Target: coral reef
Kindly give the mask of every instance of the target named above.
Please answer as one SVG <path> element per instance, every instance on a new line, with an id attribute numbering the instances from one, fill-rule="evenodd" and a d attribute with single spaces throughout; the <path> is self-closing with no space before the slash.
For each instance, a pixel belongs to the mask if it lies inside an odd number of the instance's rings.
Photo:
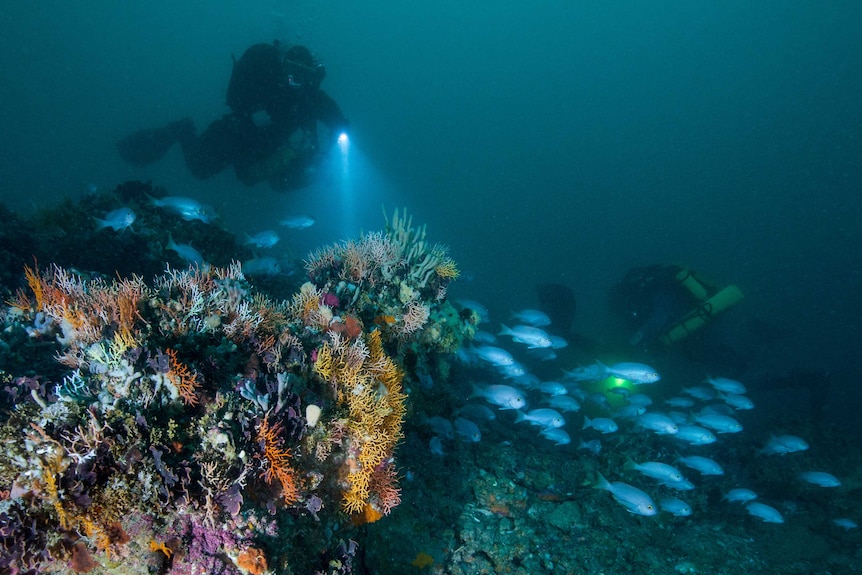
<path id="1" fill-rule="evenodd" d="M 417 380 L 416 366 L 429 370 L 446 362 L 441 358 L 473 332 L 444 299 L 446 288 L 458 271 L 442 246 L 425 247 L 425 228 L 413 229 L 410 218 L 396 212 L 386 230 L 317 251 L 308 261 L 309 280 L 289 300 L 275 301 L 255 288 L 244 275 L 240 265 L 169 267 L 149 282 L 131 272 L 110 280 L 77 272 L 57 263 L 25 265 L 21 287 L 9 295 L 1 315 L 7 355 L 1 356 L 0 429 L 0 569 L 13 573 L 65 571 L 92 572 L 163 573 L 347 572 L 356 549 L 351 530 L 390 514 L 402 501 L 395 456 L 408 410 L 406 387 Z M 295 540 L 313 538 L 323 554 L 296 552 Z"/>

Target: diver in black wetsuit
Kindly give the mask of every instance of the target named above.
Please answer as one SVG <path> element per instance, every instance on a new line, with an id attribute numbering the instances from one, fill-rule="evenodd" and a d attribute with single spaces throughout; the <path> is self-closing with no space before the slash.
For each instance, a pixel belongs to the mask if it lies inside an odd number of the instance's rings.
<path id="1" fill-rule="evenodd" d="M 699 362 L 703 366 L 720 365 L 724 373 L 738 373 L 744 370 L 747 360 L 738 350 L 738 340 L 728 329 L 726 311 L 743 299 L 743 292 L 735 285 L 721 286 L 714 284 L 689 268 L 675 265 L 650 265 L 631 269 L 609 292 L 610 309 L 624 320 L 632 331 L 628 344 L 643 349 L 656 352 L 675 348 L 690 360 Z"/>
<path id="2" fill-rule="evenodd" d="M 194 176 L 201 179 L 210 178 L 232 165 L 239 180 L 249 186 L 268 180 L 275 189 L 284 190 L 305 186 L 308 169 L 320 155 L 317 127 L 319 122 L 326 125 L 331 142 L 348 127 L 348 122 L 335 101 L 319 88 L 325 76 L 325 68 L 316 62 L 308 49 L 298 45 L 285 50 L 279 42 L 252 45 L 234 65 L 227 92 L 227 103 L 232 111 L 213 123 L 198 136 L 190 118 L 172 122 L 161 128 L 139 131 L 118 141 L 118 149 L 122 158 L 131 164 L 141 166 L 157 162 L 177 141 L 181 145 L 187 166 Z"/>
<path id="3" fill-rule="evenodd" d="M 682 268 L 671 265 L 651 265 L 629 269 L 622 280 L 613 287 L 609 295 L 609 302 L 612 310 L 620 314 L 629 326 L 635 330 L 629 341 L 631 345 L 649 344 L 654 343 L 673 321 L 684 314 L 695 304 L 695 300 L 687 290 L 677 281 L 676 276 Z"/>

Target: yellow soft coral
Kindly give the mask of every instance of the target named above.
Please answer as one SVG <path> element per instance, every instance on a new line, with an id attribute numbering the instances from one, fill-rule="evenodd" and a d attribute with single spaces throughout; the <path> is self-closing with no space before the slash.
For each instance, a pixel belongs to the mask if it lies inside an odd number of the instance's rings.
<path id="1" fill-rule="evenodd" d="M 317 355 L 313 367 L 314 372 L 326 381 L 332 381 L 334 370 L 334 363 L 332 350 L 327 342 L 317 350 Z"/>
<path id="2" fill-rule="evenodd" d="M 438 276 L 444 279 L 455 279 L 459 277 L 460 273 L 454 260 L 450 259 L 446 259 L 435 267 L 435 271 Z"/>
<path id="3" fill-rule="evenodd" d="M 349 345 L 336 334 L 332 336 L 332 343 L 327 342 L 320 348 L 314 368 L 318 375 L 335 385 L 338 404 L 347 410 L 346 426 L 348 433 L 347 444 L 350 454 L 345 464 L 345 478 L 348 485 L 342 503 L 343 509 L 350 514 L 362 512 L 372 495 L 369 488 L 372 473 L 391 456 L 398 441 L 403 437 L 402 425 L 406 409 L 402 383 L 403 373 L 383 349 L 380 331 L 376 330 Z"/>

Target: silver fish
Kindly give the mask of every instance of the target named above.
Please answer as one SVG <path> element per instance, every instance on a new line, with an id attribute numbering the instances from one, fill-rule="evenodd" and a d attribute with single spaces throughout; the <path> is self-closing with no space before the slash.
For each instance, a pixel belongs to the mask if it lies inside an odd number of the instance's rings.
<path id="1" fill-rule="evenodd" d="M 549 348 L 552 343 L 548 334 L 543 330 L 536 327 L 525 325 L 520 325 L 510 328 L 501 323 L 501 330 L 497 335 L 502 335 L 511 336 L 514 342 L 526 344 L 530 349 L 543 348 Z"/>
<path id="2" fill-rule="evenodd" d="M 660 485 L 673 489 L 680 490 L 691 490 L 695 489 L 695 485 L 687 479 L 683 479 L 680 481 L 659 481 Z"/>
<path id="3" fill-rule="evenodd" d="M 454 428 L 451 421 L 441 416 L 436 416 L 429 418 L 425 421 L 425 425 L 430 429 L 433 434 L 448 439 L 454 439 Z"/>
<path id="4" fill-rule="evenodd" d="M 218 216 L 215 211 L 211 206 L 203 204 L 192 198 L 181 196 L 168 196 L 161 198 L 156 198 L 148 196 L 152 204 L 157 207 L 179 216 L 183 219 L 187 221 L 199 220 L 207 225 Z"/>
<path id="5" fill-rule="evenodd" d="M 635 419 L 645 414 L 647 408 L 639 405 L 626 405 L 613 412 L 614 417 L 622 419 Z"/>
<path id="6" fill-rule="evenodd" d="M 540 431 L 539 435 L 551 441 L 552 441 L 557 445 L 566 445 L 571 443 L 571 438 L 567 432 L 560 428 L 545 428 Z"/>
<path id="7" fill-rule="evenodd" d="M 606 395 L 600 392 L 596 392 L 588 395 L 585 399 L 585 401 L 594 405 L 604 410 L 610 410 L 611 408 L 609 401 Z"/>
<path id="8" fill-rule="evenodd" d="M 777 436 L 772 436 L 764 448 L 758 451 L 759 454 L 771 455 L 775 454 L 780 455 L 801 451 L 809 450 L 809 445 L 802 439 L 796 436 L 790 435 L 781 435 Z"/>
<path id="9" fill-rule="evenodd" d="M 545 312 L 535 309 L 524 309 L 512 314 L 512 317 L 522 323 L 535 327 L 544 327 L 551 324 L 551 319 Z"/>
<path id="10" fill-rule="evenodd" d="M 311 216 L 303 214 L 293 215 L 279 221 L 280 225 L 296 230 L 300 230 L 308 228 L 312 226 L 316 223 L 316 220 Z"/>
<path id="11" fill-rule="evenodd" d="M 173 251 L 182 259 L 188 263 L 195 264 L 203 266 L 206 263 L 201 253 L 190 244 L 176 244 L 171 234 L 169 232 L 168 242 L 165 249 Z"/>
<path id="12" fill-rule="evenodd" d="M 841 485 L 841 483 L 839 479 L 830 473 L 817 471 L 808 471 L 798 474 L 799 479 L 818 486 L 830 488 L 833 487 L 837 487 Z"/>
<path id="13" fill-rule="evenodd" d="M 606 375 L 611 375 L 631 382 L 636 385 L 641 384 L 648 384 L 658 382 L 661 378 L 658 372 L 650 366 L 642 363 L 626 362 L 615 363 L 609 366 L 601 362 L 597 362 Z"/>
<path id="14" fill-rule="evenodd" d="M 567 392 L 567 388 L 562 384 L 558 382 L 554 381 L 544 381 L 539 384 L 538 389 L 543 393 L 545 393 L 551 396 L 556 396 L 565 395 Z"/>
<path id="15" fill-rule="evenodd" d="M 526 421 L 533 425 L 537 425 L 544 428 L 559 428 L 566 424 L 562 415 L 556 410 L 548 408 L 538 408 L 525 413 L 521 411 L 517 412 L 515 423 Z"/>
<path id="16" fill-rule="evenodd" d="M 605 378 L 607 375 L 602 365 L 594 364 L 589 366 L 580 366 L 572 370 L 563 370 L 564 375 L 569 379 L 579 382 L 584 382 L 597 381 Z"/>
<path id="17" fill-rule="evenodd" d="M 743 395 L 731 394 L 719 394 L 719 396 L 723 401 L 736 410 L 749 410 L 754 408 L 754 403 L 747 397 Z"/>
<path id="18" fill-rule="evenodd" d="M 453 424 L 455 432 L 462 438 L 470 442 L 476 443 L 481 441 L 482 437 L 480 429 L 474 422 L 462 417 L 458 417 L 454 420 Z"/>
<path id="19" fill-rule="evenodd" d="M 246 239 L 243 245 L 252 245 L 258 248 L 264 249 L 272 247 L 280 241 L 280 238 L 276 232 L 272 230 L 266 230 L 253 235 L 246 234 Z"/>
<path id="20" fill-rule="evenodd" d="M 600 417 L 592 419 L 585 416 L 585 420 L 582 429 L 592 428 L 604 434 L 612 433 L 618 431 L 618 425 L 612 419 Z"/>
<path id="21" fill-rule="evenodd" d="M 682 392 L 696 399 L 704 401 L 709 401 L 718 396 L 714 389 L 703 386 L 694 386 L 692 387 L 683 387 Z"/>
<path id="22" fill-rule="evenodd" d="M 493 334 L 489 332 L 481 330 L 479 330 L 474 333 L 473 340 L 475 343 L 488 344 L 493 344 L 497 342 L 497 337 Z"/>
<path id="23" fill-rule="evenodd" d="M 649 461 L 642 463 L 637 463 L 629 458 L 624 465 L 624 470 L 633 470 L 653 479 L 663 482 L 677 483 L 684 480 L 682 473 L 674 467 L 668 464 L 653 461 Z"/>
<path id="24" fill-rule="evenodd" d="M 594 454 L 599 454 L 602 449 L 602 442 L 598 439 L 592 439 L 594 440 L 585 441 L 581 440 L 579 444 L 578 449 L 584 449 L 590 451 Z"/>
<path id="25" fill-rule="evenodd" d="M 722 377 L 715 378 L 707 377 L 706 382 L 713 386 L 718 391 L 728 394 L 742 395 L 746 393 L 746 388 L 740 381 Z"/>
<path id="26" fill-rule="evenodd" d="M 553 348 L 553 336 L 552 338 L 552 346 L 545 348 L 528 348 L 527 351 L 532 357 L 541 361 L 551 361 L 557 359 L 557 355 Z"/>
<path id="27" fill-rule="evenodd" d="M 836 518 L 831 521 L 837 526 L 844 528 L 845 530 L 858 529 L 858 524 L 851 519 L 847 518 Z"/>
<path id="28" fill-rule="evenodd" d="M 494 365 L 494 366 L 502 376 L 508 379 L 519 379 L 528 375 L 525 367 L 520 362 L 512 360 L 514 361 L 510 364 Z"/>
<path id="29" fill-rule="evenodd" d="M 440 436 L 434 435 L 429 441 L 429 451 L 434 455 L 440 456 L 444 456 L 445 454 L 442 441 Z"/>
<path id="30" fill-rule="evenodd" d="M 480 346 L 474 349 L 474 354 L 480 359 L 495 366 L 501 366 L 512 365 L 515 363 L 514 359 L 510 353 L 503 349 L 498 347 L 485 345 L 487 346 Z"/>
<path id="31" fill-rule="evenodd" d="M 694 421 L 720 434 L 727 433 L 737 433 L 743 430 L 742 424 L 738 421 L 728 416 L 717 414 L 698 414 L 694 416 Z"/>
<path id="32" fill-rule="evenodd" d="M 510 378 L 512 380 L 512 384 L 516 386 L 520 389 L 535 389 L 540 385 L 541 381 L 536 375 L 525 371 L 523 374 L 514 376 Z M 523 368 L 523 365 L 516 361 L 515 365 Z"/>
<path id="33" fill-rule="evenodd" d="M 467 417 L 473 420 L 488 421 L 496 420 L 496 413 L 485 405 L 476 403 L 468 403 L 463 406 L 457 411 L 458 415 Z"/>
<path id="34" fill-rule="evenodd" d="M 641 393 L 628 394 L 627 399 L 629 404 L 647 407 L 653 404 L 653 400 L 645 394 Z"/>
<path id="35" fill-rule="evenodd" d="M 684 517 L 692 515 L 692 508 L 685 502 L 676 498 L 665 498 L 659 501 L 660 510 L 668 512 L 677 517 Z"/>
<path id="36" fill-rule="evenodd" d="M 518 390 L 510 386 L 502 385 L 489 385 L 483 388 L 479 387 L 474 384 L 471 397 L 482 397 L 487 401 L 503 409 L 521 409 L 526 405 L 526 401 L 522 393 Z"/>
<path id="37" fill-rule="evenodd" d="M 123 207 L 111 211 L 107 213 L 104 219 L 94 218 L 97 223 L 97 229 L 101 230 L 108 227 L 116 231 L 121 231 L 131 227 L 136 219 L 136 215 L 134 211 L 127 207 Z"/>
<path id="38" fill-rule="evenodd" d="M 737 502 L 746 503 L 755 499 L 759 496 L 752 490 L 744 488 L 735 488 L 726 493 L 722 498 L 722 499 L 732 503 Z"/>
<path id="39" fill-rule="evenodd" d="M 678 432 L 672 436 L 690 445 L 704 445 L 714 443 L 717 439 L 713 432 L 700 426 L 688 425 L 678 425 Z"/>
<path id="40" fill-rule="evenodd" d="M 667 416 L 661 413 L 655 412 L 650 413 L 646 413 L 638 418 L 637 422 L 639 426 L 652 431 L 660 435 L 671 435 L 679 433 L 679 427 Z"/>
<path id="41" fill-rule="evenodd" d="M 683 409 L 692 407 L 694 405 L 694 401 L 690 399 L 682 397 L 672 397 L 666 400 L 665 400 L 664 404 L 669 406 Z"/>
<path id="42" fill-rule="evenodd" d="M 755 501 L 747 504 L 746 509 L 750 515 L 757 517 L 768 523 L 784 523 L 784 519 L 778 510 L 766 504 Z"/>
<path id="43" fill-rule="evenodd" d="M 644 492 L 637 488 L 622 482 L 610 482 L 599 473 L 594 488 L 609 491 L 614 499 L 624 507 L 628 512 L 644 516 L 654 516 L 657 512 L 656 506 L 652 499 Z"/>
<path id="44" fill-rule="evenodd" d="M 697 471 L 704 475 L 723 475 L 724 471 L 720 465 L 710 458 L 694 455 L 694 456 L 677 457 L 677 461 L 688 467 Z"/>
<path id="45" fill-rule="evenodd" d="M 564 413 L 567 412 L 576 412 L 580 410 L 581 406 L 579 402 L 573 397 L 566 395 L 554 395 L 543 401 L 551 407 L 556 409 Z"/>

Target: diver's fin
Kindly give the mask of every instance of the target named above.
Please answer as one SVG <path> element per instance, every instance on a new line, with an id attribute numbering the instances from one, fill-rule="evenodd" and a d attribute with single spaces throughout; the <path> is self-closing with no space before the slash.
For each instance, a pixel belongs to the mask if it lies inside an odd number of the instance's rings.
<path id="1" fill-rule="evenodd" d="M 543 283 L 536 286 L 540 309 L 546 312 L 550 317 L 552 326 L 563 333 L 570 332 L 575 317 L 577 306 L 576 299 L 573 290 L 568 286 L 557 283 Z"/>
<path id="2" fill-rule="evenodd" d="M 162 158 L 174 143 L 194 136 L 195 128 L 190 118 L 169 123 L 163 127 L 138 131 L 118 141 L 117 148 L 120 155 L 126 162 L 135 166 L 145 166 L 154 163 Z"/>

